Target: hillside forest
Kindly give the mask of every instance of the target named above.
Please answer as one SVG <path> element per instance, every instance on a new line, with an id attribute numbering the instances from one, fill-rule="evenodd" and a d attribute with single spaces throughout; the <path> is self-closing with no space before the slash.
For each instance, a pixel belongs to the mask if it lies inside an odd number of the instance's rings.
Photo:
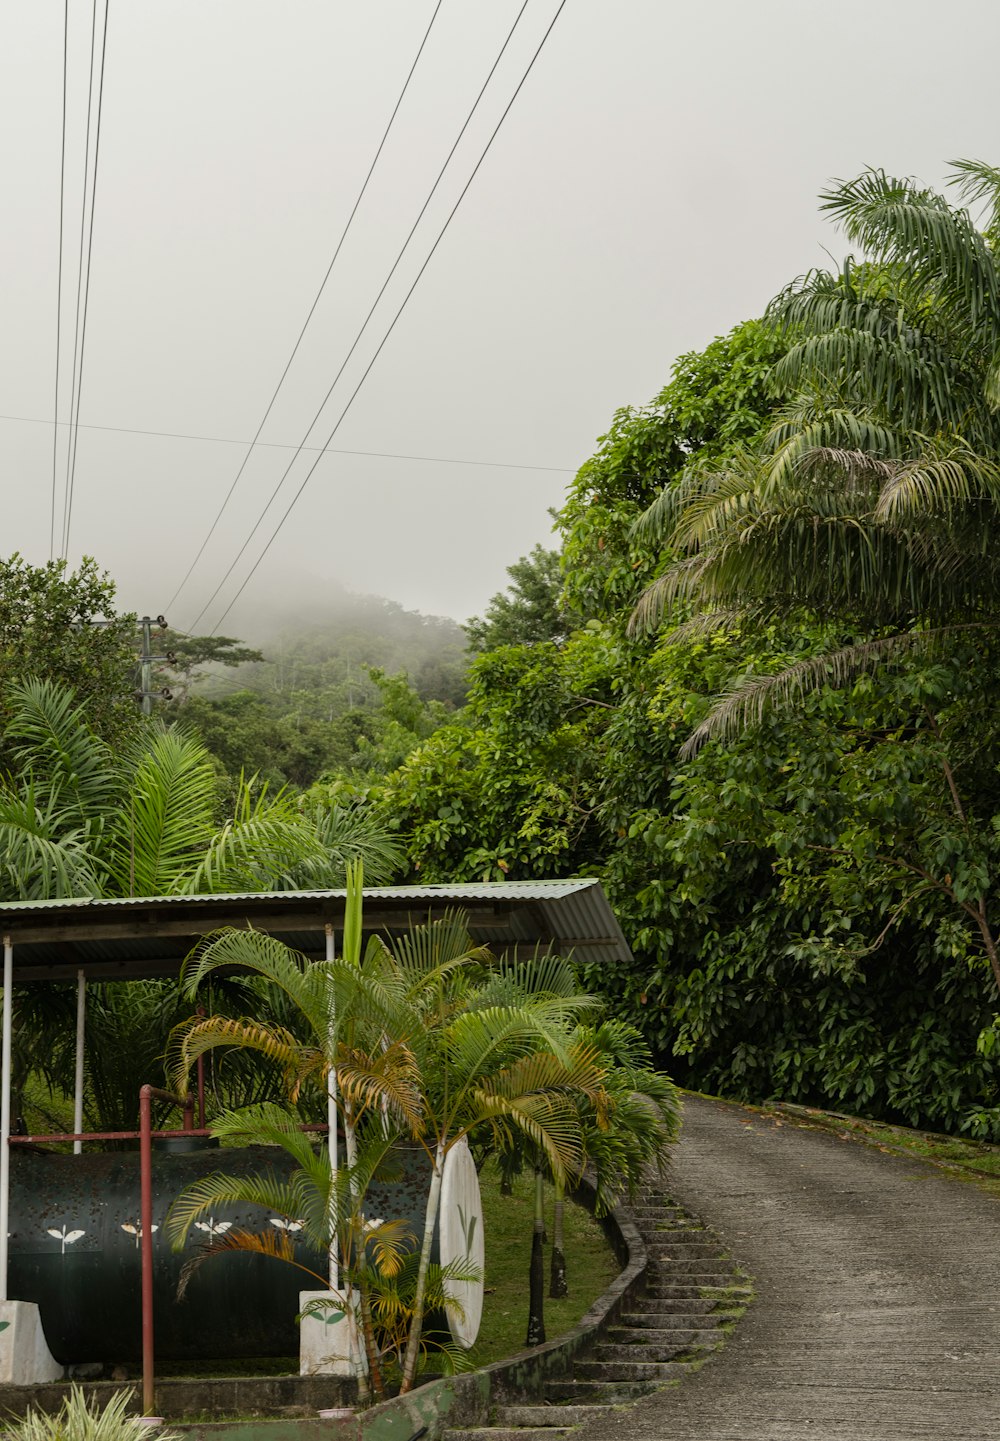
<path id="1" fill-rule="evenodd" d="M 147 723 L 134 708 L 134 617 L 116 617 L 112 583 L 89 561 L 76 573 L 3 562 L 1 619 L 6 787 L 38 785 L 25 761 L 24 682 L 32 676 L 73 688 L 87 724 L 110 744 L 146 725 L 175 727 L 207 756 L 218 824 L 266 793 L 308 813 L 360 818 L 384 837 L 397 880 L 437 882 L 599 875 L 634 952 L 630 968 L 608 975 L 578 960 L 584 987 L 608 994 L 679 1083 L 752 1101 L 772 1097 L 1000 1140 L 1000 962 L 996 912 L 1000 833 L 1000 717 L 997 712 L 1000 478 L 1000 171 L 965 161 L 947 197 L 872 170 L 822 197 L 853 253 L 838 266 L 793 279 L 765 312 L 674 363 L 664 388 L 644 407 L 617 410 L 554 517 L 554 542 L 511 562 L 508 587 L 467 624 L 413 614 L 384 599 L 342 596 L 278 630 L 232 638 L 157 632 L 157 687 L 171 692 Z M 56 615 L 37 643 L 24 644 L 25 615 Z M 25 871 L 3 862 L 7 896 L 25 893 Z M 64 591 L 65 625 L 52 609 Z M 302 856 L 284 874 L 303 877 Z"/>

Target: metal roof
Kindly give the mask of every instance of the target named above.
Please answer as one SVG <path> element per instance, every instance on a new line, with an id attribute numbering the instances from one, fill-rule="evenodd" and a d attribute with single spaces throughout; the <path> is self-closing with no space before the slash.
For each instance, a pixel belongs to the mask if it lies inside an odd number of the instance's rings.
<path id="1" fill-rule="evenodd" d="M 220 927 L 253 927 L 266 931 L 306 954 L 323 954 L 326 926 L 342 927 L 347 891 L 335 890 L 124 898 L 22 901 L 0 904 L 0 929 L 13 943 L 16 979 L 71 979 L 81 968 L 90 978 L 119 979 L 176 974 L 197 938 Z M 453 908 L 466 910 L 474 939 L 501 952 L 535 947 L 579 954 L 581 958 L 617 965 L 630 959 L 628 946 L 598 880 L 585 879 L 364 888 L 364 929 L 393 935 Z"/>

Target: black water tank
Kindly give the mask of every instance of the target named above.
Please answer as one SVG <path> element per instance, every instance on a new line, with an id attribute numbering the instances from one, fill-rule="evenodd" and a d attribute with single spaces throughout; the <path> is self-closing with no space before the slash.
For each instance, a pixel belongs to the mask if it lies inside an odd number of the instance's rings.
<path id="1" fill-rule="evenodd" d="M 138 1152 L 67 1154 L 12 1148 L 8 1293 L 13 1298 L 37 1302 L 50 1351 L 62 1363 L 138 1361 L 141 1356 L 140 1179 Z M 161 1230 L 170 1204 L 189 1184 L 216 1170 L 237 1176 L 272 1173 L 284 1180 L 294 1163 L 276 1147 L 153 1152 L 154 1297 L 156 1357 L 175 1361 L 297 1355 L 299 1292 L 325 1284 L 327 1258 L 301 1245 L 296 1258 L 321 1278 L 267 1257 L 235 1253 L 213 1257 L 193 1276 L 183 1301 L 175 1299 L 182 1264 L 212 1232 L 233 1226 L 257 1231 L 282 1221 L 253 1206 L 223 1206 L 192 1228 L 185 1252 L 175 1253 Z M 371 1217 L 407 1219 L 416 1240 L 422 1233 L 429 1164 L 422 1150 L 408 1150 L 400 1159 L 402 1173 L 392 1184 L 370 1187 L 365 1208 Z"/>

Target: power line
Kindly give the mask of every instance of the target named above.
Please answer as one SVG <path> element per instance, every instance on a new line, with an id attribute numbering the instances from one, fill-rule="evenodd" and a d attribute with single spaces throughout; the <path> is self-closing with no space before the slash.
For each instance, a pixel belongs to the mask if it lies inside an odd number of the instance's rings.
<path id="1" fill-rule="evenodd" d="M 375 351 L 332 429 L 325 445 L 310 467 L 265 546 L 234 596 L 218 620 L 212 634 L 217 631 L 257 570 L 304 490 L 328 446 L 334 437 L 395 327 L 419 282 L 428 266 L 525 83 L 566 4 L 566 0 L 561 0 L 556 11 L 472 171 L 439 232 L 428 254 Z M 246 549 L 246 541 L 240 553 Z"/>
<path id="2" fill-rule="evenodd" d="M 76 378 L 75 417 L 69 441 L 72 446 L 72 458 L 67 487 L 63 554 L 68 558 L 76 464 L 80 406 L 81 402 L 88 312 L 93 233 L 99 162 L 107 36 L 110 0 L 105 0 L 96 115 L 94 159 L 88 232 L 86 246 L 86 266 L 84 282 L 82 319 L 80 334 L 79 372 Z M 88 97 L 88 148 L 89 144 L 89 115 L 90 97 Z M 96 21 L 97 0 L 94 0 Z"/>
<path id="3" fill-rule="evenodd" d="M 205 538 L 181 582 L 168 604 L 168 609 L 173 607 L 202 556 L 237 486 L 266 423 L 329 279 L 386 143 L 436 19 L 443 0 L 438 0 L 363 182 L 338 241 L 331 260 L 277 384 L 254 436 Z"/>
<path id="4" fill-rule="evenodd" d="M 302 443 L 290 459 L 272 494 L 230 566 L 192 624 L 191 629 L 195 628 L 202 617 L 214 601 L 237 565 L 263 522 L 270 507 L 277 497 L 307 440 L 322 414 L 364 334 L 412 239 L 438 188 L 455 152 L 467 129 L 527 7 L 528 0 L 523 0 L 521 7 L 468 113 L 458 134 L 437 174 L 433 184 L 371 306 L 323 399 L 304 435 Z M 438 236 L 439 241 L 443 233 L 443 229 Z M 313 473 L 311 468 L 306 478 Z M 450 216 L 444 228 L 450 223 Z M 485 154 L 484 150 L 479 163 Z M 492 142 L 492 136 L 487 148 Z"/>
<path id="5" fill-rule="evenodd" d="M 61 144 L 58 265 L 54 403 L 50 538 L 50 561 L 54 559 L 57 476 L 57 460 L 59 413 L 59 389 L 61 342 L 61 302 L 63 259 L 66 133 L 68 56 L 69 0 L 64 0 L 64 27 Z"/>
<path id="6" fill-rule="evenodd" d="M 574 474 L 578 468 L 437 456 L 406 453 L 378 452 L 367 450 L 303 445 L 259 441 L 258 445 L 263 448 L 276 448 L 290 450 L 325 451 L 332 454 L 490 468 L 498 468 L 566 474 Z M 88 430 L 163 438 L 175 438 L 207 443 L 246 445 L 245 439 L 91 424 L 79 423 L 77 428 Z M 41 418 L 18 416 L 0 413 L 0 421 L 48 425 L 50 421 Z M 64 426 L 70 422 L 57 422 Z"/>
<path id="7" fill-rule="evenodd" d="M 74 435 L 73 418 L 76 393 L 79 350 L 81 302 L 82 296 L 91 142 L 94 77 L 94 65 L 96 46 L 98 0 L 92 0 L 92 19 L 87 91 L 87 103 L 84 148 L 84 168 L 81 195 L 75 315 L 73 333 L 74 337 L 70 397 L 70 430 L 67 438 L 61 554 L 65 555 L 67 547 L 67 521 L 69 502 L 69 489 Z"/>

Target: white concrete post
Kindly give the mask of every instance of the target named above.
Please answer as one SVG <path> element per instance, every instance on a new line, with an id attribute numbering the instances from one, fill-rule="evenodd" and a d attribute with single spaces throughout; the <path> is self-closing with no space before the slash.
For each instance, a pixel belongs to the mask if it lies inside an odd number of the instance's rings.
<path id="1" fill-rule="evenodd" d="M 77 977 L 77 1003 L 74 1105 L 74 1115 L 73 1128 L 75 1133 L 82 1133 L 83 1123 L 84 1059 L 85 1045 L 85 1016 L 86 984 L 85 971 L 80 967 Z M 76 1140 L 73 1144 L 73 1154 L 82 1154 L 82 1142 Z"/>
<path id="2" fill-rule="evenodd" d="M 0 1084 L 0 1301 L 8 1300 L 8 1240 L 9 1218 L 10 1164 L 9 1138 L 11 1127 L 12 1009 L 13 949 L 9 935 L 4 937 L 3 999 L 2 1006 L 2 1040 L 0 1044 L 0 1066 L 2 1073 Z"/>

